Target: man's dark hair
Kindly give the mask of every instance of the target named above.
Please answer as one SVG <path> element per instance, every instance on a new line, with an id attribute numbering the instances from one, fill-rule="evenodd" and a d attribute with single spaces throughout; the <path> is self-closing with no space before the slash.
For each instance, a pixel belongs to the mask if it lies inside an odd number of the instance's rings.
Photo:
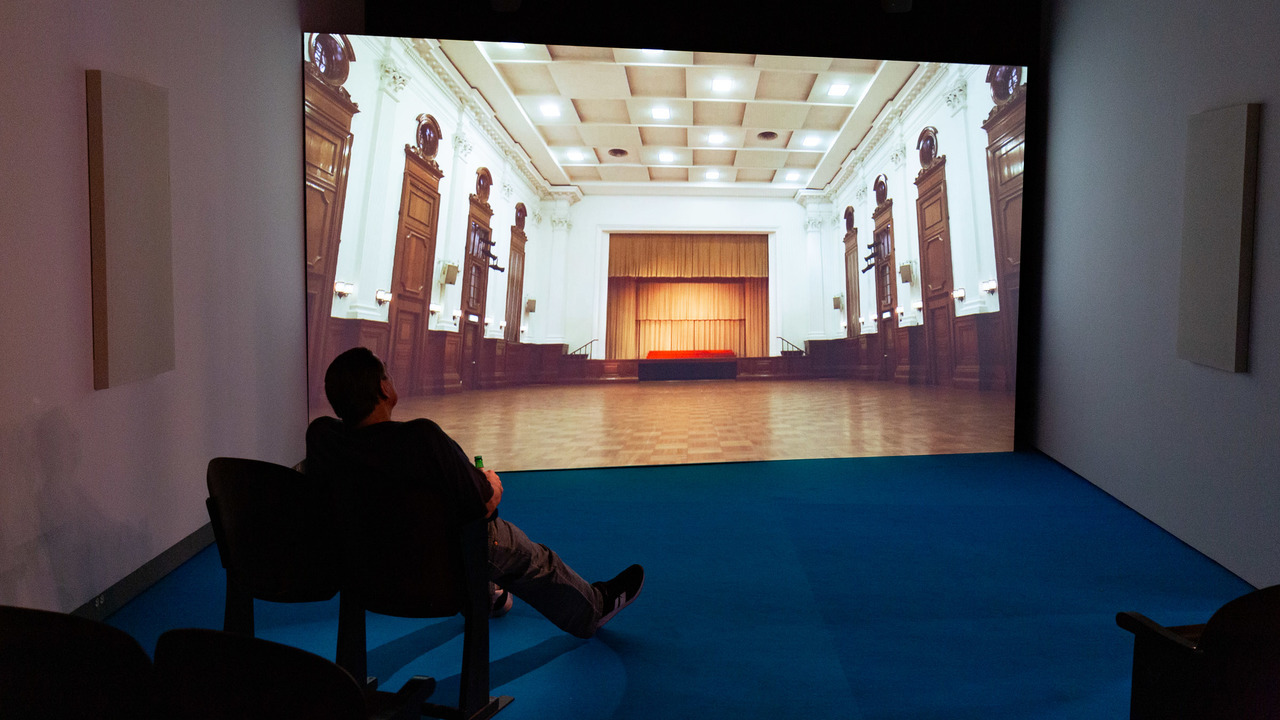
<path id="1" fill-rule="evenodd" d="M 387 377 L 384 365 L 374 353 L 365 347 L 356 347 L 344 352 L 332 361 L 325 374 L 324 383 L 326 396 L 335 413 L 347 424 L 353 425 L 367 418 L 380 400 L 386 396 L 382 392 L 381 381 Z"/>

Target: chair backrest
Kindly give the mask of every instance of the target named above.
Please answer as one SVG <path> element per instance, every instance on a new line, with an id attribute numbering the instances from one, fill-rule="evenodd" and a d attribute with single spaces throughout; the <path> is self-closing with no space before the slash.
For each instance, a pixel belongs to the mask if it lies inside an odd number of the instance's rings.
<path id="1" fill-rule="evenodd" d="M 1251 592 L 1226 604 L 1211 617 L 1205 627 L 1198 646 L 1204 653 L 1205 686 L 1208 717 L 1238 720 L 1280 717 L 1280 584 Z"/>
<path id="2" fill-rule="evenodd" d="M 305 602 L 329 600 L 338 592 L 340 551 L 328 488 L 294 469 L 264 461 L 234 458 L 214 458 L 208 465 L 207 479 L 209 494 L 207 505 L 220 557 L 230 583 L 237 583 L 253 597 L 274 602 Z"/>
<path id="3" fill-rule="evenodd" d="M 7 719 L 46 718 L 123 719 L 152 717 L 152 664 L 148 655 L 134 638 L 120 629 L 87 618 L 43 610 L 0 606 L 0 716 Z"/>
<path id="4" fill-rule="evenodd" d="M 367 610 L 380 614 L 404 617 L 447 617 L 463 612 L 465 605 L 463 566 L 459 541 L 461 528 L 445 514 L 446 503 L 431 490 L 419 484 L 397 482 L 393 479 L 375 478 L 366 470 L 355 469 L 334 480 L 336 508 L 343 546 L 343 596 L 355 600 Z"/>
<path id="5" fill-rule="evenodd" d="M 177 629 L 164 632 L 158 640 L 155 655 L 156 681 L 161 715 L 174 720 L 248 720 L 290 718 L 307 718 L 311 720 L 355 720 L 367 717 L 364 693 L 360 685 L 343 669 L 326 659 L 301 649 L 248 636 L 206 629 Z"/>

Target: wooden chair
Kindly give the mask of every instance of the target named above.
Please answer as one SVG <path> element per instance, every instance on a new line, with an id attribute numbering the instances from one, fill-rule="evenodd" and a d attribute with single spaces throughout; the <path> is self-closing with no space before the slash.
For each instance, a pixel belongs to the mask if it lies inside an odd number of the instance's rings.
<path id="1" fill-rule="evenodd" d="M 49 611 L 0 605 L 0 716 L 8 720 L 25 720 L 29 718 L 74 718 L 86 720 L 133 720 L 152 717 L 153 669 L 151 659 L 135 639 L 127 633 L 104 623 L 77 616 Z"/>
<path id="2" fill-rule="evenodd" d="M 356 678 L 366 677 L 370 687 L 376 687 L 376 678 L 367 678 L 366 612 L 409 618 L 464 616 L 464 641 L 458 705 L 424 704 L 423 715 L 463 720 L 480 720 L 491 717 L 512 701 L 510 696 L 494 697 L 489 696 L 489 617 L 491 601 L 487 573 L 487 522 L 481 518 L 452 533 L 427 520 L 438 515 L 441 501 L 422 487 L 407 487 L 367 497 L 358 482 L 335 490 L 343 536 L 343 585 L 340 601 L 337 662 Z"/>
<path id="3" fill-rule="evenodd" d="M 1280 717 L 1280 585 L 1251 592 L 1224 605 L 1203 625 L 1164 627 L 1137 612 L 1119 612 L 1116 624 L 1135 634 L 1130 716 L 1132 720 L 1171 719 L 1249 720 Z"/>
<path id="4" fill-rule="evenodd" d="M 294 647 L 239 634 L 205 629 L 177 629 L 164 632 L 156 643 L 155 664 L 158 705 L 161 717 L 173 720 L 274 720 L 282 718 L 307 718 L 311 720 L 408 720 L 420 717 L 421 705 L 435 687 L 429 678 L 414 677 L 397 693 L 365 694 L 363 686 L 339 666 L 322 657 Z"/>
<path id="5" fill-rule="evenodd" d="M 340 553 L 328 490 L 311 478 L 291 468 L 258 460 L 220 457 L 210 461 L 207 472 L 209 496 L 206 503 L 220 557 L 227 576 L 224 631 L 254 635 L 254 599 L 285 603 L 330 601 L 339 591 L 339 561 Z"/>

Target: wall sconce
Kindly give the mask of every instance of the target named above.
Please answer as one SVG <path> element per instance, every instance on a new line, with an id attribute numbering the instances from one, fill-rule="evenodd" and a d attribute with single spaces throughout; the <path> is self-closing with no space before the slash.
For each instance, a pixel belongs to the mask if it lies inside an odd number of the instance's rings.
<path id="1" fill-rule="evenodd" d="M 899 306 L 898 305 L 895 309 L 896 313 L 900 319 L 905 313 L 905 311 L 903 307 Z"/>
<path id="2" fill-rule="evenodd" d="M 520 329 L 520 333 L 527 333 L 528 331 L 528 327 L 526 326 L 521 326 Z"/>
<path id="3" fill-rule="evenodd" d="M 966 294 L 965 288 L 961 287 L 953 290 L 952 295 L 953 299 L 959 301 L 964 301 Z"/>
<path id="4" fill-rule="evenodd" d="M 858 321 L 860 325 L 866 323 L 865 317 L 863 316 L 858 316 Z"/>
<path id="5" fill-rule="evenodd" d="M 841 325 L 842 329 L 847 329 L 848 325 L 848 321 L 843 319 L 841 321 Z"/>
<path id="6" fill-rule="evenodd" d="M 456 324 L 459 321 L 462 314 L 462 311 L 459 309 L 455 309 L 452 314 L 453 319 Z"/>
<path id="7" fill-rule="evenodd" d="M 378 305 L 381 306 L 389 303 L 392 299 L 392 293 L 380 289 L 375 292 L 375 299 Z"/>
<path id="8" fill-rule="evenodd" d="M 915 301 L 912 305 L 913 309 L 917 311 L 922 311 L 924 305 L 922 301 Z"/>
<path id="9" fill-rule="evenodd" d="M 438 304 L 433 303 L 429 305 L 429 314 L 439 314 L 442 310 L 442 306 Z"/>
<path id="10" fill-rule="evenodd" d="M 997 280 L 993 279 L 980 282 L 980 289 L 987 294 L 995 294 L 997 290 Z"/>
<path id="11" fill-rule="evenodd" d="M 491 317 L 485 317 L 484 320 L 484 325 L 487 327 L 491 325 L 492 325 L 493 321 Z"/>
<path id="12" fill-rule="evenodd" d="M 345 298 L 354 292 L 355 287 L 354 283 L 340 281 L 334 282 L 334 292 L 337 297 L 341 298 Z"/>
<path id="13" fill-rule="evenodd" d="M 507 327 L 507 322 L 504 320 L 499 322 L 499 329 L 501 330 L 505 330 L 506 325 Z"/>

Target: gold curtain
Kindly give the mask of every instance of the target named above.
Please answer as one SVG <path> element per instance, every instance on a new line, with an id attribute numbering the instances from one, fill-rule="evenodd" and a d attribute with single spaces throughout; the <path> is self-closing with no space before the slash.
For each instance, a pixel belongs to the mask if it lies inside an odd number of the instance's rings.
<path id="1" fill-rule="evenodd" d="M 612 233 L 609 240 L 609 277 L 669 278 L 727 278 L 768 277 L 768 251 L 767 234 L 629 234 Z"/>
<path id="2" fill-rule="evenodd" d="M 610 234 L 606 355 L 610 359 L 643 359 L 650 350 L 731 350 L 740 357 L 763 357 L 768 355 L 768 235 L 648 234 Z"/>

